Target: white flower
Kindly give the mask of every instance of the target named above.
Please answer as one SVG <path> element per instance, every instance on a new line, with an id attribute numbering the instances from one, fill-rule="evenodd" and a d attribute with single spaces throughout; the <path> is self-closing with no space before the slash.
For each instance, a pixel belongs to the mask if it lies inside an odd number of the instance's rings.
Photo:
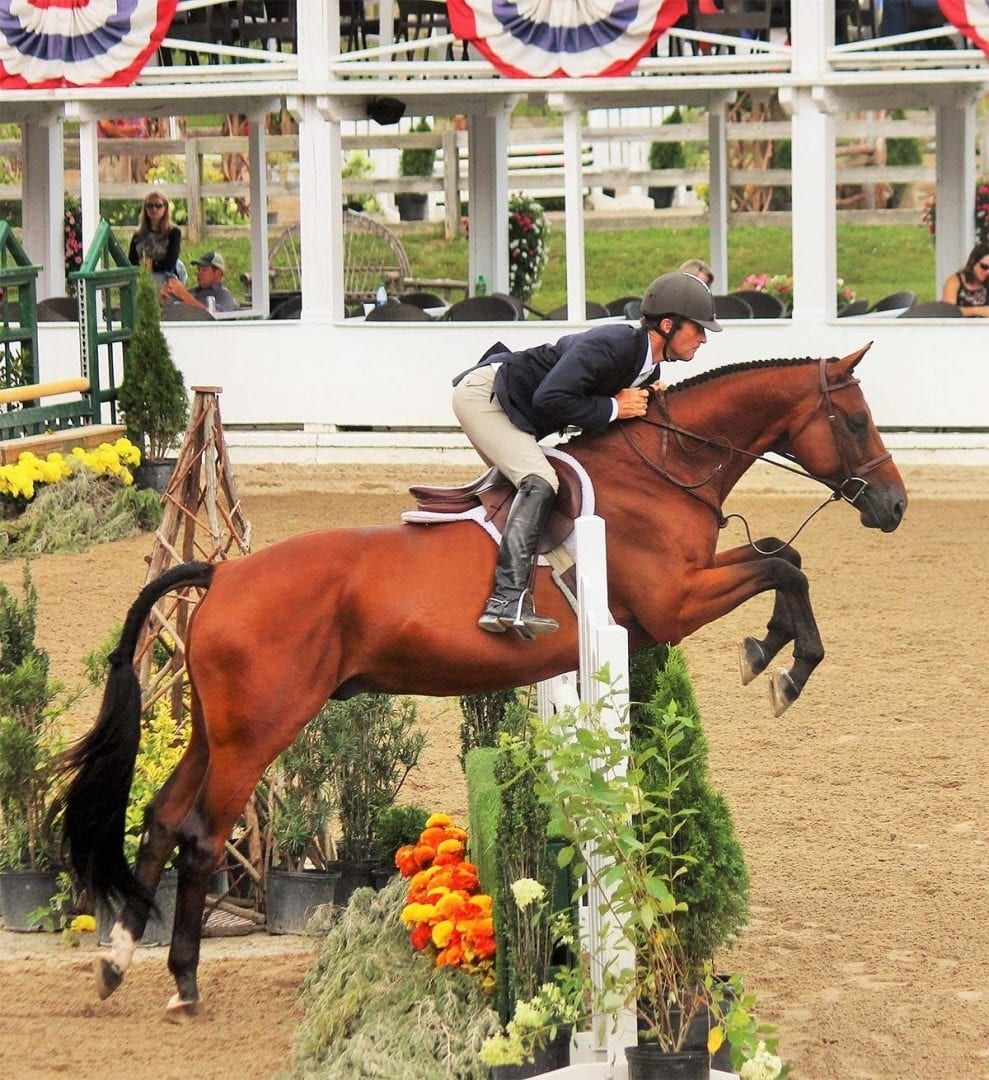
<path id="1" fill-rule="evenodd" d="M 782 1070 L 782 1060 L 768 1051 L 764 1042 L 760 1041 L 757 1047 L 756 1053 L 741 1066 L 739 1073 L 742 1080 L 776 1080 Z"/>
<path id="2" fill-rule="evenodd" d="M 521 878 L 511 884 L 511 888 L 517 907 L 523 910 L 535 902 L 541 901 L 545 895 L 546 889 L 540 882 L 530 878 Z"/>

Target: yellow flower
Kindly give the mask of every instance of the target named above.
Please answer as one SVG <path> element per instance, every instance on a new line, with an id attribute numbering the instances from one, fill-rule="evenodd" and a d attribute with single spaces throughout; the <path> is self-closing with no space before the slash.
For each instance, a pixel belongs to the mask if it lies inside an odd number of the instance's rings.
<path id="1" fill-rule="evenodd" d="M 453 922 L 449 920 L 443 920 L 435 925 L 432 930 L 432 943 L 439 949 L 445 948 L 455 928 Z"/>
<path id="2" fill-rule="evenodd" d="M 95 932 L 96 928 L 96 922 L 94 916 L 90 915 L 78 915 L 72 919 L 69 929 L 75 932 Z"/>
<path id="3" fill-rule="evenodd" d="M 452 819 L 447 814 L 441 813 L 433 813 L 428 819 L 426 823 L 426 828 L 443 827 L 452 825 Z"/>
<path id="4" fill-rule="evenodd" d="M 720 1048 L 724 1041 L 724 1032 L 721 1026 L 717 1026 L 710 1029 L 707 1042 L 707 1049 L 709 1054 L 714 1055 Z"/>

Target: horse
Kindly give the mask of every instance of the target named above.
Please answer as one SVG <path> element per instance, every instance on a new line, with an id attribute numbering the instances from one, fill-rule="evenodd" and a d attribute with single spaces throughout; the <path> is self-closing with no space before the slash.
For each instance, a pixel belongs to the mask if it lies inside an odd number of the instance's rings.
<path id="1" fill-rule="evenodd" d="M 178 896 L 168 963 L 177 987 L 166 1008 L 177 1016 L 195 1013 L 199 1000 L 197 973 L 206 886 L 225 842 L 262 772 L 328 700 L 370 691 L 455 696 L 531 684 L 577 666 L 577 619 L 544 567 L 537 571 L 537 607 L 560 622 L 559 632 L 533 641 L 482 632 L 476 625 L 494 570 L 495 546 L 473 522 L 320 531 L 291 538 L 246 557 L 214 565 L 193 562 L 175 566 L 144 587 L 131 607 L 110 667 L 100 713 L 93 730 L 69 751 L 66 768 L 70 775 L 59 820 L 71 865 L 95 897 L 123 902 L 109 956 L 96 962 L 97 990 L 105 998 L 120 984 L 141 938 L 164 863 L 177 846 Z M 761 592 L 776 591 L 766 636 L 745 638 L 740 651 L 743 682 L 751 681 L 792 640 L 793 662 L 772 676 L 771 694 L 777 714 L 795 701 L 824 653 L 799 555 L 792 545 L 772 538 L 717 552 L 723 500 L 753 461 L 772 450 L 858 510 L 862 525 L 891 533 L 901 522 L 908 501 L 900 474 L 881 441 L 854 370 L 869 346 L 841 359 L 764 360 L 722 367 L 651 394 L 646 415 L 565 444 L 594 480 L 597 511 L 607 522 L 609 599 L 615 621 L 628 629 L 631 649 L 680 640 Z M 133 872 L 122 854 L 124 814 L 139 740 L 141 693 L 133 663 L 138 635 L 155 601 L 171 589 L 194 586 L 206 591 L 190 619 L 186 644 L 191 700 L 191 737 L 184 756 L 146 811 L 144 832 Z"/>

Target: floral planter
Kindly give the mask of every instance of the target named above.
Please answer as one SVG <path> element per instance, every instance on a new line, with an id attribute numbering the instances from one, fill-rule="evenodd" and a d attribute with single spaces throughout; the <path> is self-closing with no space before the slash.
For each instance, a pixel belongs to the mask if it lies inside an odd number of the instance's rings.
<path id="1" fill-rule="evenodd" d="M 172 869 L 164 872 L 161 877 L 154 897 L 156 910 L 151 912 L 139 945 L 147 947 L 170 944 L 175 913 L 177 896 L 178 875 L 176 870 Z M 98 944 L 106 946 L 111 944 L 110 935 L 117 918 L 117 910 L 101 903 L 96 906 L 97 932 Z"/>
<path id="2" fill-rule="evenodd" d="M 172 477 L 177 460 L 173 457 L 159 460 L 146 460 L 133 468 L 134 485 L 139 488 L 155 490 L 160 496 L 164 494 Z"/>
<path id="3" fill-rule="evenodd" d="M 626 1048 L 625 1053 L 628 1066 L 628 1080 L 710 1080 L 709 1058 L 706 1050 L 687 1050 L 676 1052 L 665 1052 L 657 1044 L 641 1044 Z"/>
<path id="4" fill-rule="evenodd" d="M 339 873 L 335 871 L 304 871 L 298 872 L 276 869 L 268 869 L 265 880 L 266 926 L 270 934 L 303 934 L 308 923 L 319 907 L 334 904 Z"/>
<path id="5" fill-rule="evenodd" d="M 376 888 L 374 870 L 376 865 L 373 861 L 340 859 L 330 863 L 330 869 L 337 873 L 339 879 L 336 888 L 335 905 L 342 907 L 347 905 L 353 892 L 361 887 Z"/>
<path id="6" fill-rule="evenodd" d="M 425 220 L 426 216 L 428 197 L 427 193 L 411 192 L 405 192 L 395 194 L 395 200 L 401 221 L 420 221 Z"/>
<path id="7" fill-rule="evenodd" d="M 569 1065 L 569 1050 L 571 1038 L 571 1028 L 557 1028 L 556 1037 L 541 1049 L 535 1052 L 533 1061 L 517 1065 L 504 1065 L 494 1066 L 491 1070 L 492 1080 L 520 1080 L 538 1076 Z"/>
<path id="8" fill-rule="evenodd" d="M 36 910 L 48 906 L 57 892 L 57 871 L 38 871 L 25 869 L 0 872 L 0 917 L 6 930 L 18 932 L 41 931 L 44 927 L 29 917 Z"/>

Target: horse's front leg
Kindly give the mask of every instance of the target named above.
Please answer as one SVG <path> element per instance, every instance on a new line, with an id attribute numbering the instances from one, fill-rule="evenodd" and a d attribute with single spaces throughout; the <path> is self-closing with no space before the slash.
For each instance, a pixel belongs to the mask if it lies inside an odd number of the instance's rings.
<path id="1" fill-rule="evenodd" d="M 771 696 L 774 714 L 779 717 L 799 696 L 811 673 L 825 655 L 811 605 L 806 574 L 789 560 L 778 555 L 761 557 L 745 562 L 736 562 L 698 570 L 691 575 L 688 592 L 681 608 L 683 637 L 721 617 L 757 594 L 773 589 L 782 594 L 789 617 L 794 643 L 792 668 L 778 670 L 771 680 Z"/>
<path id="2" fill-rule="evenodd" d="M 790 600 L 786 593 L 777 590 L 772 613 L 767 625 L 767 634 L 763 640 L 748 635 L 739 645 L 739 662 L 742 684 L 747 685 L 766 669 L 778 652 L 794 638 L 794 620 L 791 610 Z M 719 553 L 716 557 L 715 566 L 724 567 L 771 557 L 782 558 L 799 569 L 801 565 L 801 556 L 796 550 L 776 537 L 768 537 Z"/>

